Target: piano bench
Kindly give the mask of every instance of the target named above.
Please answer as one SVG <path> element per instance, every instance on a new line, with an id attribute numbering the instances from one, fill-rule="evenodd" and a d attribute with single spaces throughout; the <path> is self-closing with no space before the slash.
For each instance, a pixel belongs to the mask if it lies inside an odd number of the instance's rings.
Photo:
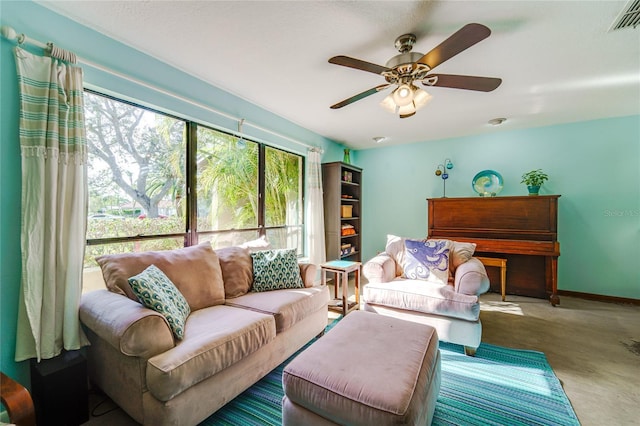
<path id="1" fill-rule="evenodd" d="M 501 279 L 501 291 L 502 301 L 505 301 L 506 295 L 506 281 L 507 263 L 507 259 L 502 258 L 484 257 L 477 257 L 483 264 L 484 266 L 499 267 L 501 270 L 500 281 Z"/>

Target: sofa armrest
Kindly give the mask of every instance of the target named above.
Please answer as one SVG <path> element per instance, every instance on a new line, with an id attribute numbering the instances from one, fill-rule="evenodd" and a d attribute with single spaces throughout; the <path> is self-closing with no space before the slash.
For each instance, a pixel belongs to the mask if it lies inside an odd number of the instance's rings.
<path id="1" fill-rule="evenodd" d="M 110 292 L 106 289 L 93 291 L 83 294 L 80 305 L 80 321 L 88 328 L 124 355 L 141 357 L 147 359 L 158 354 L 162 353 L 175 346 L 172 332 L 166 319 L 160 314 L 122 295 Z"/>
<path id="2" fill-rule="evenodd" d="M 363 267 L 363 274 L 369 282 L 389 282 L 395 279 L 396 275 L 396 262 L 388 253 L 383 252 L 370 259 Z"/>
<path id="3" fill-rule="evenodd" d="M 316 280 L 316 276 L 317 268 L 315 264 L 309 263 L 299 263 L 300 273 L 305 287 L 313 287 Z"/>
<path id="4" fill-rule="evenodd" d="M 455 272 L 455 278 L 454 283 L 455 291 L 459 293 L 478 296 L 488 291 L 490 283 L 484 266 L 480 260 L 476 258 L 472 258 L 469 260 L 459 265 Z"/>

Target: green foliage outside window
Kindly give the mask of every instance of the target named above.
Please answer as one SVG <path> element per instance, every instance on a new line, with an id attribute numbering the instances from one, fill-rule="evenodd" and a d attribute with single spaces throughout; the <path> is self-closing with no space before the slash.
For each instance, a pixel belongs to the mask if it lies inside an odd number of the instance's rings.
<path id="1" fill-rule="evenodd" d="M 85 267 L 95 266 L 94 257 L 102 254 L 132 251 L 172 249 L 182 246 L 186 229 L 196 229 L 200 232 L 234 230 L 235 238 L 250 238 L 254 234 L 242 229 L 256 229 L 261 222 L 266 226 L 288 226 L 270 234 L 279 236 L 276 244 L 296 246 L 301 250 L 303 214 L 302 197 L 302 157 L 265 146 L 265 173 L 264 219 L 260 221 L 258 189 L 260 144 L 246 140 L 240 145 L 237 137 L 197 125 L 196 179 L 197 185 L 197 224 L 187 226 L 186 161 L 187 138 L 185 121 L 89 92 L 85 92 L 87 135 L 89 143 L 89 212 L 87 240 L 111 239 L 108 244 L 88 244 L 85 257 Z M 232 241 L 224 235 L 204 238 L 224 245 Z M 158 236 L 158 239 L 131 241 L 139 236 Z M 179 239 L 174 234 L 183 234 Z"/>
<path id="2" fill-rule="evenodd" d="M 198 130 L 197 172 L 198 202 L 198 229 L 202 231 L 220 229 L 240 229 L 258 226 L 258 144 L 253 142 L 246 142 L 244 148 L 238 148 L 237 137 L 209 129 L 200 126 Z"/>

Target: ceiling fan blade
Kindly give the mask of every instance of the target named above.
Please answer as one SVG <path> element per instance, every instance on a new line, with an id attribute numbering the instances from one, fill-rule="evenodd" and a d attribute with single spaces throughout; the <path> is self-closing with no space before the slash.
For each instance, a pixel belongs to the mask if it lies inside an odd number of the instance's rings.
<path id="1" fill-rule="evenodd" d="M 488 92 L 492 91 L 499 87 L 502 81 L 500 78 L 483 77 L 462 75 L 440 74 L 429 74 L 423 83 L 423 84 L 428 86 L 443 87 Z M 429 80 L 436 81 L 432 84 Z"/>
<path id="2" fill-rule="evenodd" d="M 386 71 L 389 71 L 390 69 L 386 67 L 371 63 L 357 59 L 340 55 L 342 56 L 336 56 L 329 59 L 329 63 L 350 67 L 356 69 L 370 72 L 376 74 L 381 74 Z"/>
<path id="3" fill-rule="evenodd" d="M 466 25 L 422 57 L 417 62 L 428 66 L 432 69 L 456 55 L 486 38 L 491 34 L 491 30 L 487 27 L 483 25 L 475 23 L 471 23 Z"/>
<path id="4" fill-rule="evenodd" d="M 334 109 L 338 109 L 362 99 L 378 92 L 385 89 L 391 85 L 389 84 L 383 84 L 370 89 L 355 95 L 351 97 L 333 105 L 329 108 Z"/>

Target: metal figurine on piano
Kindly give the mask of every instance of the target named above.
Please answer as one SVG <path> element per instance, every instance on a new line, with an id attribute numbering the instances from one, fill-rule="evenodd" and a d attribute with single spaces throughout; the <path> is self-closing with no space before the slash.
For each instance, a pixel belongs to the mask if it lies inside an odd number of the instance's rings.
<path id="1" fill-rule="evenodd" d="M 445 159 L 444 164 L 439 164 L 435 172 L 435 175 L 441 177 L 443 182 L 443 198 L 446 198 L 446 180 L 447 180 L 449 176 L 448 171 L 449 170 L 453 169 L 453 164 L 449 158 Z"/>

